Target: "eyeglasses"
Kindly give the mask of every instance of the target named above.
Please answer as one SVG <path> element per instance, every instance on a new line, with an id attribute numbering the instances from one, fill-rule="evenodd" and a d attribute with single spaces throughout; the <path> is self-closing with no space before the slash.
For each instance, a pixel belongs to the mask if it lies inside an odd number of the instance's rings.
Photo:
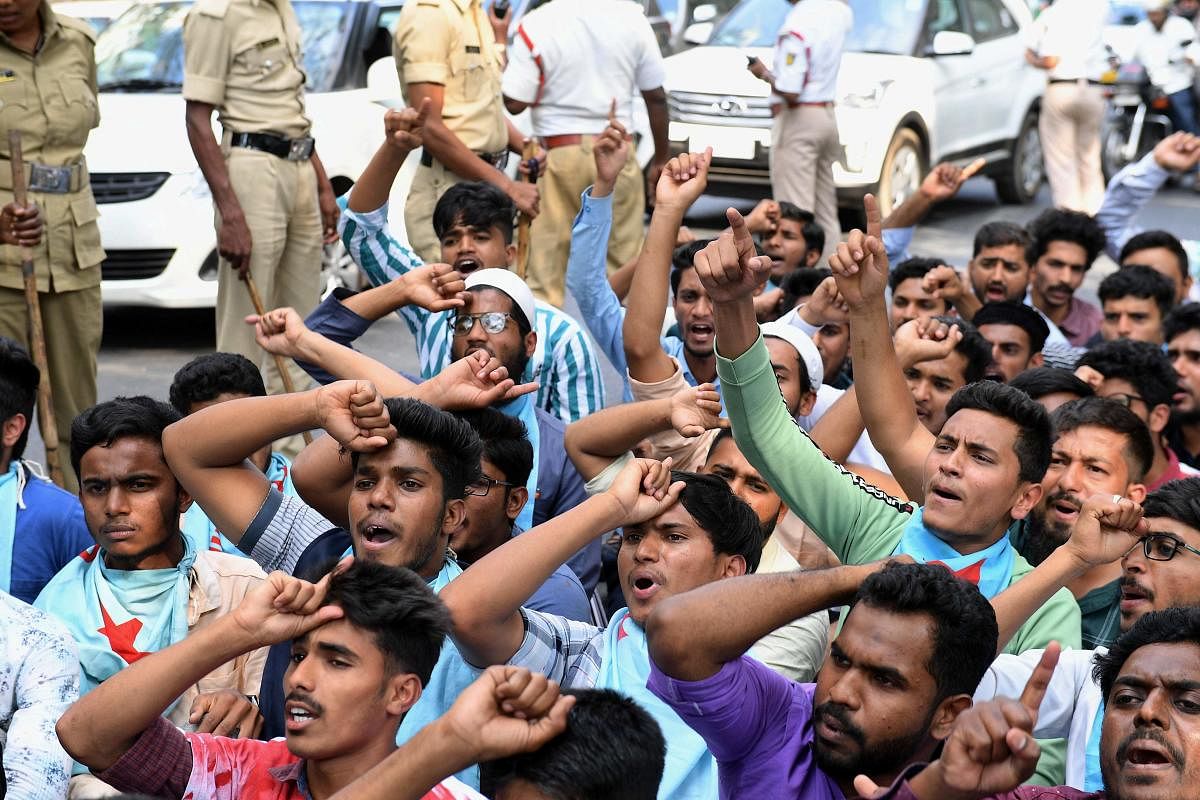
<path id="1" fill-rule="evenodd" d="M 516 319 L 512 314 L 504 312 L 485 312 L 475 314 L 461 314 L 452 318 L 449 323 L 455 335 L 466 335 L 470 333 L 478 320 L 483 327 L 484 331 L 490 334 L 497 334 L 503 331 L 510 320 Z"/>
<path id="2" fill-rule="evenodd" d="M 492 487 L 497 486 L 502 486 L 508 488 L 516 488 L 518 484 L 491 478 L 485 475 L 481 477 L 466 488 L 466 495 L 484 497 L 488 495 Z"/>
<path id="3" fill-rule="evenodd" d="M 1151 560 L 1164 562 L 1172 560 L 1180 550 L 1185 550 L 1200 557 L 1200 550 L 1185 543 L 1168 533 L 1152 533 L 1141 540 L 1141 544 L 1145 557 Z"/>
<path id="4" fill-rule="evenodd" d="M 1146 403 L 1145 399 L 1141 396 L 1125 393 L 1114 393 L 1116 394 L 1107 395 L 1104 399 L 1112 400 L 1126 408 L 1131 408 L 1135 401 Z"/>

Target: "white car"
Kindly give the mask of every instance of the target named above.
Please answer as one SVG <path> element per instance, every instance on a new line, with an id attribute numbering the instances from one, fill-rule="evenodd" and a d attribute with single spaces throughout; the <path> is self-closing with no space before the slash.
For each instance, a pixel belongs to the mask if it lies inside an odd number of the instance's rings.
<path id="1" fill-rule="evenodd" d="M 190 150 L 184 125 L 182 26 L 190 2 L 146 2 L 142 0 L 113 22 L 97 39 L 96 53 L 100 90 L 101 126 L 92 132 L 85 150 L 93 191 L 101 213 L 100 230 L 107 257 L 102 266 L 102 294 L 105 305 L 135 305 L 177 308 L 214 306 L 216 297 L 217 255 L 211 194 Z M 304 35 L 304 64 L 308 79 L 306 102 L 318 151 L 337 193 L 343 193 L 359 175 L 382 139 L 383 108 L 402 105 L 391 52 L 391 30 L 403 0 L 292 0 Z M 339 244 L 325 248 L 326 281 L 355 283 L 358 270 Z M 391 225 L 398 236 L 404 235 L 402 206 L 420 154 L 412 154 L 393 189 Z"/>
<path id="2" fill-rule="evenodd" d="M 111 22 L 132 5 L 132 0 L 61 0 L 52 4 L 55 13 L 70 16 L 88 22 L 97 34 L 103 31 Z"/>
<path id="3" fill-rule="evenodd" d="M 1001 199 L 1011 203 L 1030 202 L 1044 179 L 1037 119 L 1045 77 L 1025 63 L 1022 30 L 1033 21 L 1022 0 L 850 0 L 856 22 L 847 39 L 838 82 L 836 113 L 844 155 L 833 171 L 842 205 L 861 208 L 861 196 L 869 191 L 877 194 L 885 214 L 915 192 L 931 165 L 947 160 L 962 164 L 983 156 Z M 771 115 L 766 84 L 754 78 L 746 68 L 748 55 L 770 64 L 776 34 L 792 6 L 785 0 L 743 0 L 714 30 L 707 44 L 667 58 L 667 85 L 671 108 L 671 142 L 676 152 L 713 146 L 714 158 L 709 180 L 709 194 L 758 199 L 769 194 L 768 152 L 771 145 Z"/>

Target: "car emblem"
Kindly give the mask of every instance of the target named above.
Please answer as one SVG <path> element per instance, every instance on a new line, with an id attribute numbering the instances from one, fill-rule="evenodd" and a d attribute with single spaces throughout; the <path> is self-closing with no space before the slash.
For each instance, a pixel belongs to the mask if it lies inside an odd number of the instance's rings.
<path id="1" fill-rule="evenodd" d="M 744 115 L 748 110 L 746 105 L 741 99 L 734 97 L 728 96 L 722 98 L 711 105 L 711 109 L 727 115 Z"/>

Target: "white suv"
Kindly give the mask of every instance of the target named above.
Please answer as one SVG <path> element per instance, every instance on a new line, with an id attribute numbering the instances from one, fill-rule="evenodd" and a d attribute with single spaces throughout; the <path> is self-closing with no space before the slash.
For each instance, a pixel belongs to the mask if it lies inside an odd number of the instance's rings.
<path id="1" fill-rule="evenodd" d="M 1033 21 L 1022 0 L 850 0 L 856 22 L 847 39 L 839 77 L 836 114 L 845 157 L 833 168 L 842 206 L 859 207 L 862 194 L 875 191 L 885 214 L 913 193 L 932 164 L 948 160 L 964 164 L 982 155 L 1002 201 L 1021 204 L 1033 199 L 1044 177 L 1036 120 L 1045 77 L 1025 63 L 1022 30 Z M 747 56 L 757 56 L 769 65 L 775 36 L 792 6 L 785 0 L 743 0 L 715 29 L 707 44 L 667 58 L 672 147 L 678 151 L 714 147 L 708 192 L 715 195 L 755 198 L 769 194 L 768 152 L 771 144 L 771 119 L 767 86 L 746 71 Z"/>

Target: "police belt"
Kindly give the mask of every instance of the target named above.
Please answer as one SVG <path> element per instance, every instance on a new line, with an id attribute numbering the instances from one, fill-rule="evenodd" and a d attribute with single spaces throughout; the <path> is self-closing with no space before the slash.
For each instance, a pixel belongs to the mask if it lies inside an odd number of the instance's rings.
<path id="1" fill-rule="evenodd" d="M 85 160 L 81 159 L 77 163 L 61 166 L 53 166 L 29 161 L 23 162 L 27 188 L 29 192 L 56 194 L 68 194 L 80 191 L 89 184 Z M 0 189 L 12 191 L 13 187 L 11 166 L 0 167 Z M 9 158 L 2 158 L 4 162 L 9 162 Z"/>
<path id="2" fill-rule="evenodd" d="M 502 170 L 506 167 L 508 162 L 509 152 L 506 150 L 495 153 L 475 153 L 479 158 L 488 163 L 497 169 Z M 428 167 L 432 167 L 434 160 L 432 156 L 427 149 L 423 149 L 420 160 L 421 166 Z"/>
<path id="3" fill-rule="evenodd" d="M 310 159 L 315 147 L 315 140 L 311 137 L 302 137 L 290 140 L 284 137 L 269 133 L 232 133 L 230 137 L 230 146 L 261 151 L 289 161 L 305 161 Z"/>

